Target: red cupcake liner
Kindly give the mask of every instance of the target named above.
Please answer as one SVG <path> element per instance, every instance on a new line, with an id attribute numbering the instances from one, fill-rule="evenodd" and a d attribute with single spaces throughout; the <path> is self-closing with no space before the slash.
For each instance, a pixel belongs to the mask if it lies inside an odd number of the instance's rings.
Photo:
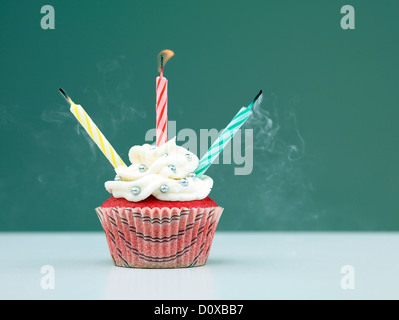
<path id="1" fill-rule="evenodd" d="M 201 266 L 207 262 L 211 246 L 218 222 L 223 211 L 223 207 L 193 208 L 148 208 L 112 207 L 97 207 L 96 211 L 106 235 L 107 242 L 113 262 L 117 266 L 139 268 L 175 268 Z"/>

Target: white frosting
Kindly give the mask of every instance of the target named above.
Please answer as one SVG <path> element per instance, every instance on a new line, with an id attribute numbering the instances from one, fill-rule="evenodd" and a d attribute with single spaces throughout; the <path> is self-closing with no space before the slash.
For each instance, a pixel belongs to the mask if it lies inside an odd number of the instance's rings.
<path id="1" fill-rule="evenodd" d="M 105 188 L 117 198 L 125 198 L 126 200 L 136 202 L 144 199 L 151 195 L 160 200 L 169 201 L 182 201 L 201 200 L 208 196 L 213 185 L 213 180 L 209 177 L 204 175 L 200 178 L 188 176 L 198 167 L 199 160 L 197 156 L 184 148 L 176 145 L 175 137 L 160 147 L 154 147 L 148 144 L 140 146 L 133 146 L 129 152 L 129 159 L 132 164 L 128 167 L 124 166 L 120 166 L 115 169 L 117 175 L 121 181 L 106 181 Z M 161 186 L 167 185 L 168 192 L 161 192 Z M 139 188 L 139 194 L 132 193 L 132 188 Z M 145 165 L 147 169 L 140 171 L 139 169 L 140 165 Z M 188 183 L 184 184 L 181 179 L 186 179 Z"/>

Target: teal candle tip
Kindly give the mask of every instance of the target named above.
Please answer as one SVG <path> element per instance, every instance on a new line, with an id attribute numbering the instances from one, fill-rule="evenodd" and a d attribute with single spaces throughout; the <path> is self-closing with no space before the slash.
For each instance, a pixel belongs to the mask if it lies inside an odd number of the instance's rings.
<path id="1" fill-rule="evenodd" d="M 260 90 L 260 91 L 257 95 L 253 100 L 249 106 L 248 107 L 250 110 L 262 94 L 262 90 Z"/>

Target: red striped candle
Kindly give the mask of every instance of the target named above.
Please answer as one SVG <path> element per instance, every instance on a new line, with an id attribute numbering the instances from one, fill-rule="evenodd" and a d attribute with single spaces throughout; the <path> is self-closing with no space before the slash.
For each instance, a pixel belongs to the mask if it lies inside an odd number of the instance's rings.
<path id="1" fill-rule="evenodd" d="M 156 146 L 160 146 L 167 142 L 167 82 L 168 84 L 167 78 L 163 77 L 163 73 L 161 70 L 161 74 L 156 79 Z"/>
<path id="2" fill-rule="evenodd" d="M 174 52 L 170 50 L 162 50 L 158 55 L 158 70 L 161 74 L 156 79 L 156 145 L 160 146 L 167 142 L 167 87 L 168 81 L 163 75 L 163 69 L 166 63 L 174 54 Z"/>

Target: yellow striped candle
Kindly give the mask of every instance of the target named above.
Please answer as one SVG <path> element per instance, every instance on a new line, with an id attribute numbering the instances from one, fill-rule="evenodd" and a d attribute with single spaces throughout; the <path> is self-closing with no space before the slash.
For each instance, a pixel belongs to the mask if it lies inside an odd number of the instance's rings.
<path id="1" fill-rule="evenodd" d="M 119 166 L 126 166 L 122 160 L 108 141 L 85 111 L 81 105 L 76 105 L 62 89 L 59 89 L 64 96 L 70 104 L 70 111 L 84 128 L 92 139 L 103 153 L 109 161 L 115 169 Z"/>

